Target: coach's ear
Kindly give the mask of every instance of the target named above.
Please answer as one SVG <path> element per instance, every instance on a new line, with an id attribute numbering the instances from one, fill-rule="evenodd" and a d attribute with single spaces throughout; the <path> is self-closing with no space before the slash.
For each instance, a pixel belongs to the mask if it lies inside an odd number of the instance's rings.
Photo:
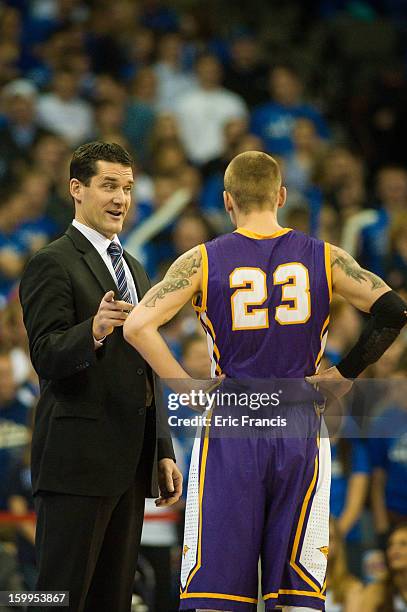
<path id="1" fill-rule="evenodd" d="M 70 187 L 70 193 L 76 204 L 77 203 L 81 203 L 82 193 L 82 184 L 78 179 L 74 178 L 72 178 L 69 185 Z"/>
<path id="2" fill-rule="evenodd" d="M 278 208 L 281 208 L 285 205 L 287 196 L 287 190 L 285 186 L 281 186 L 279 190 L 278 201 Z"/>

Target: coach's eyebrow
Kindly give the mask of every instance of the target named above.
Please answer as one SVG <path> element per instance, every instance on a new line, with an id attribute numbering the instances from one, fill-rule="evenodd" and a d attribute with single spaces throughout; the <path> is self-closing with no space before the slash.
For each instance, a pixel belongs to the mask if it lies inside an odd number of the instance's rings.
<path id="1" fill-rule="evenodd" d="M 101 178 L 102 183 L 103 182 L 106 181 L 111 182 L 115 182 L 115 183 L 119 182 L 119 179 L 116 177 L 108 176 L 106 175 Z M 128 179 L 127 183 L 132 184 L 134 184 L 134 180 L 132 179 Z"/>

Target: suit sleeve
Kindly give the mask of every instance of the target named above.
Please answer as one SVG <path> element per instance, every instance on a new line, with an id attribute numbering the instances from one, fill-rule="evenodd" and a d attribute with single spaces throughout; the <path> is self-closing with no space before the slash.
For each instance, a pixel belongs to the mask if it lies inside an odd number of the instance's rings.
<path id="1" fill-rule="evenodd" d="M 94 364 L 97 360 L 92 331 L 93 318 L 77 323 L 72 287 L 68 273 L 64 268 L 52 255 L 43 251 L 34 256 L 28 264 L 20 284 L 20 299 L 23 309 L 24 321 L 28 334 L 31 358 L 35 369 L 40 378 L 50 380 L 57 380 L 69 377 Z"/>
<path id="2" fill-rule="evenodd" d="M 156 412 L 157 449 L 157 456 L 158 460 L 166 458 L 170 458 L 176 461 L 167 414 L 167 409 L 164 392 L 160 381 L 154 374 L 154 393 Z"/>

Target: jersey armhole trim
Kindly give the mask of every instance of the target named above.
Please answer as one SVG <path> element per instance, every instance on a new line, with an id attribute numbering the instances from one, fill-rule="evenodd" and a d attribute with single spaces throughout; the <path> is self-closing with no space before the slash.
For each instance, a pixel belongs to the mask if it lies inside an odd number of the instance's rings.
<path id="1" fill-rule="evenodd" d="M 202 288 L 201 292 L 193 296 L 192 301 L 192 305 L 195 311 L 201 313 L 206 311 L 207 303 L 208 276 L 208 259 L 207 252 L 205 244 L 200 244 L 199 247 L 201 252 L 202 260 Z"/>
<path id="2" fill-rule="evenodd" d="M 325 242 L 324 245 L 325 270 L 328 288 L 329 296 L 329 300 L 331 303 L 332 297 L 332 280 L 331 257 L 331 247 L 329 243 Z"/>

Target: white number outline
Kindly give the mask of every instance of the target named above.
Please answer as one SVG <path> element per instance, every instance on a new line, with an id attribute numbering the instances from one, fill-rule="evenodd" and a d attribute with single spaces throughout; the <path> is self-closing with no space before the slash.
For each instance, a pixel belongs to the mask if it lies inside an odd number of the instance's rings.
<path id="1" fill-rule="evenodd" d="M 248 307 L 256 306 L 260 306 L 267 300 L 268 294 L 266 273 L 262 269 L 255 267 L 236 267 L 229 276 L 230 288 L 236 288 L 236 290 L 231 297 L 232 327 L 232 331 L 239 330 L 267 329 L 269 326 L 269 317 L 268 308 L 257 309 L 253 312 L 248 312 Z M 264 297 L 258 301 L 243 303 L 244 309 L 244 316 L 249 318 L 257 315 L 260 313 L 265 313 L 265 324 L 258 326 L 250 325 L 250 320 L 248 325 L 244 326 L 238 326 L 235 322 L 235 308 L 234 303 L 236 300 L 236 296 L 241 293 L 253 292 L 254 288 L 254 281 L 250 280 L 243 280 L 238 283 L 234 282 L 232 277 L 238 270 L 252 270 L 260 272 L 262 276 L 264 284 L 263 291 Z M 248 287 L 245 285 L 251 285 Z"/>
<path id="2" fill-rule="evenodd" d="M 237 267 L 229 275 L 230 288 L 237 288 L 231 296 L 231 304 L 232 326 L 232 331 L 263 329 L 269 328 L 269 319 L 268 308 L 257 309 L 253 312 L 248 312 L 248 307 L 260 306 L 267 300 L 268 294 L 266 273 L 261 269 L 257 267 L 249 267 Z M 278 265 L 273 274 L 273 286 L 281 285 L 282 289 L 282 301 L 292 302 L 295 304 L 281 304 L 276 306 L 274 318 L 279 325 L 295 325 L 307 323 L 311 315 L 311 301 L 309 277 L 309 272 L 305 265 L 299 262 L 286 262 L 288 263 Z M 260 272 L 262 275 L 264 283 L 263 290 L 264 298 L 254 302 L 243 302 L 244 310 L 244 316 L 249 318 L 262 312 L 266 315 L 265 324 L 259 326 L 250 325 L 250 319 L 248 325 L 242 326 L 236 325 L 235 320 L 235 313 L 238 308 L 235 308 L 236 296 L 243 292 L 253 292 L 254 286 L 254 280 L 243 280 L 238 283 L 234 282 L 232 277 L 238 270 L 254 270 Z M 298 310 L 298 297 L 285 297 L 286 287 L 298 287 L 296 274 L 291 274 L 283 280 L 276 280 L 276 276 L 281 268 L 294 265 L 301 266 L 305 273 L 306 286 L 298 289 L 306 294 L 307 300 L 307 315 L 302 320 L 284 321 L 279 318 L 279 312 Z"/>

